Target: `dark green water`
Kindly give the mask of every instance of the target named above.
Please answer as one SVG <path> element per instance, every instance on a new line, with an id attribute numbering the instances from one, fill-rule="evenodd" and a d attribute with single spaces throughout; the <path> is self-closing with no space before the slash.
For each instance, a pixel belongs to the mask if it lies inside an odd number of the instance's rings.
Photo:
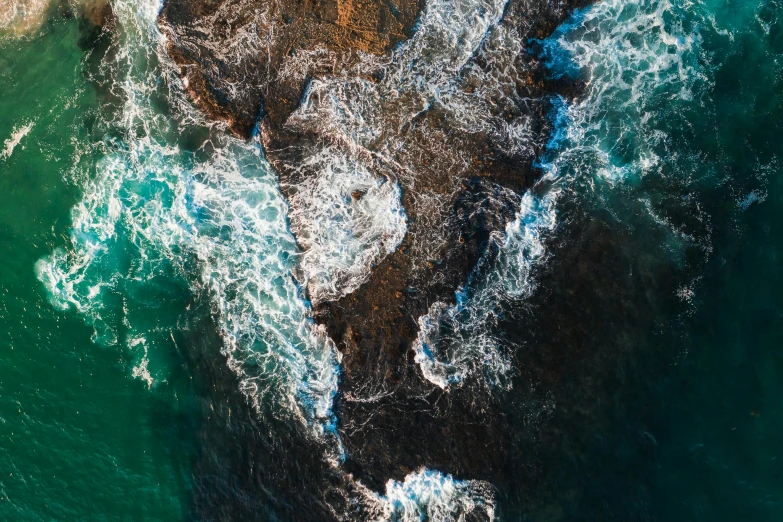
<path id="1" fill-rule="evenodd" d="M 695 188 L 715 183 L 702 191 L 713 246 L 696 285 L 692 311 L 683 320 L 685 351 L 663 395 L 668 406 L 659 413 L 665 437 L 658 441 L 661 448 L 651 495 L 662 499 L 654 511 L 669 520 L 779 520 L 783 515 L 783 474 L 780 433 L 783 426 L 783 286 L 781 271 L 783 247 L 783 177 L 781 169 L 783 117 L 783 11 L 778 1 L 708 3 L 700 8 L 715 15 L 716 25 L 730 29 L 732 38 L 706 32 L 702 47 L 715 84 L 704 103 L 706 111 L 693 110 L 692 120 L 697 124 L 681 133 L 694 155 L 682 168 L 704 176 Z"/>
<path id="2" fill-rule="evenodd" d="M 529 374 L 551 375 L 558 416 L 531 449 L 520 442 L 519 455 L 536 454 L 550 473 L 542 484 L 520 483 L 499 493 L 499 510 L 507 520 L 636 520 L 773 521 L 783 519 L 783 280 L 783 164 L 783 6 L 777 0 L 728 1 L 609 0 L 579 15 L 550 40 L 553 72 L 592 78 L 584 101 L 560 115 L 561 134 L 543 163 L 561 177 L 559 224 L 550 240 L 551 267 L 524 313 L 509 313 L 508 335 L 537 356 L 521 360 L 512 397 L 524 407 Z M 0 41 L 0 143 L 32 124 L 9 155 L 0 161 L 0 520 L 176 520 L 192 518 L 195 455 L 210 449 L 195 447 L 192 429 L 201 421 L 190 374 L 179 361 L 173 332 L 191 299 L 185 277 L 168 269 L 118 285 L 108 299 L 106 322 L 122 339 L 121 346 L 94 341 L 94 329 L 79 312 L 55 310 L 34 266 L 59 248 L 72 249 L 71 210 L 80 201 L 102 158 L 111 155 L 105 112 L 118 106 L 86 76 L 96 70 L 88 51 L 90 40 L 77 21 L 55 18 L 32 38 Z M 94 270 L 99 273 L 142 271 L 125 239 L 112 243 L 111 258 Z M 142 357 L 128 340 L 137 331 L 148 332 L 150 381 L 139 370 Z M 152 201 L 157 195 L 124 188 L 128 202 L 140 193 Z M 164 157 L 164 161 L 194 162 L 185 154 Z M 154 108 L 166 116 L 171 108 L 163 101 Z M 167 138 L 187 149 L 187 137 Z M 546 506 L 530 508 L 539 492 Z M 520 433 L 529 425 L 522 407 Z M 272 210 L 268 222 L 281 221 Z"/>
<path id="3" fill-rule="evenodd" d="M 81 519 L 178 520 L 186 513 L 190 479 L 187 438 L 178 439 L 171 421 L 182 408 L 182 399 L 167 385 L 150 390 L 142 380 L 132 378 L 123 355 L 115 349 L 100 347 L 90 340 L 93 332 L 77 314 L 55 311 L 34 271 L 36 261 L 67 241 L 71 209 L 79 200 L 79 165 L 88 173 L 97 156 L 88 145 L 94 140 L 90 130 L 99 116 L 96 93 L 83 74 L 85 54 L 78 44 L 82 35 L 75 20 L 53 20 L 40 36 L 23 41 L 0 41 L 0 136 L 5 140 L 15 129 L 32 122 L 33 126 L 8 158 L 0 159 L 0 351 L 0 520 L 76 520 Z"/>
<path id="4" fill-rule="evenodd" d="M 551 40 L 548 55 L 556 74 L 572 74 L 590 80 L 585 100 L 560 115 L 562 130 L 546 163 L 567 181 L 552 250 L 551 269 L 541 281 L 533 313 L 523 314 L 522 324 L 507 325 L 523 346 L 536 354 L 519 356 L 530 375 L 551 379 L 559 413 L 553 415 L 555 428 L 538 440 L 557 449 L 535 448 L 550 484 L 529 486 L 553 500 L 531 517 L 522 490 L 507 492 L 512 518 L 584 520 L 780 520 L 783 516 L 783 479 L 781 431 L 783 419 L 783 289 L 780 272 L 783 243 L 783 179 L 781 170 L 783 117 L 783 10 L 779 2 L 696 1 L 692 2 L 607 1 L 579 14 Z"/>

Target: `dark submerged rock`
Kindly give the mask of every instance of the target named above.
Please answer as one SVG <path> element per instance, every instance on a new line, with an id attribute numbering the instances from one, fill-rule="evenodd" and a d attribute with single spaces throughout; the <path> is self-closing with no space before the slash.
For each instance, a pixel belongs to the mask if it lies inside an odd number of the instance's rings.
<path id="1" fill-rule="evenodd" d="M 483 478 L 502 484 L 509 430 L 498 406 L 469 385 L 457 386 L 446 392 L 426 381 L 413 359 L 412 345 L 418 333 L 417 319 L 435 302 L 453 302 L 455 292 L 488 249 L 490 234 L 502 230 L 515 215 L 517 198 L 540 177 L 533 164 L 549 139 L 553 95 L 577 96 L 579 84 L 547 81 L 544 67 L 525 46 L 530 39 L 545 38 L 576 8 L 586 5 L 590 0 L 543 1 L 513 0 L 506 4 L 499 27 L 515 33 L 523 48 L 498 64 L 489 37 L 458 71 L 448 86 L 456 96 L 485 105 L 486 128 L 472 128 L 449 106 L 431 98 L 418 111 L 416 93 L 397 91 L 389 70 L 362 66 L 362 53 L 390 56 L 396 46 L 412 35 L 424 1 L 336 1 L 168 0 L 159 18 L 169 50 L 196 105 L 212 118 L 226 122 L 233 133 L 247 139 L 258 129 L 269 160 L 279 173 L 283 193 L 290 199 L 305 181 L 320 174 L 307 160 L 326 147 L 341 151 L 375 175 L 399 183 L 408 220 L 406 236 L 397 249 L 374 264 L 368 280 L 357 289 L 338 298 L 315 302 L 316 320 L 325 326 L 343 354 L 343 374 L 336 406 L 342 439 L 348 454 L 344 468 L 378 491 L 388 478 L 400 479 L 423 465 L 466 478 Z M 348 85 L 359 78 L 379 94 L 379 133 L 367 142 L 294 116 L 312 79 L 340 78 Z M 525 124 L 530 136 L 524 148 L 513 146 L 506 125 Z M 501 67 L 514 72 L 502 82 L 485 87 L 486 79 L 496 77 Z"/>

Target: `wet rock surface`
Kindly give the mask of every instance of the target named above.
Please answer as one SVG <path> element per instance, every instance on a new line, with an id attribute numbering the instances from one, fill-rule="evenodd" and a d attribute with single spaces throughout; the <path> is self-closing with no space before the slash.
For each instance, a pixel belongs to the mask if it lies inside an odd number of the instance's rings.
<path id="1" fill-rule="evenodd" d="M 379 54 L 408 37 L 421 6 L 417 1 L 331 1 L 321 2 L 230 0 L 175 0 L 166 2 L 160 15 L 161 27 L 169 39 L 168 50 L 179 66 L 188 89 L 197 105 L 212 117 L 228 122 L 230 130 L 238 136 L 247 137 L 252 133 L 260 116 L 264 118 L 264 124 L 273 128 L 280 128 L 297 105 L 309 76 L 328 73 L 336 63 L 313 60 L 313 50 L 322 55 L 334 52 L 340 63 L 355 60 L 357 51 Z M 305 62 L 297 73 L 281 74 L 284 65 L 293 61 Z"/>
<path id="2" fill-rule="evenodd" d="M 313 234 L 313 228 L 335 226 L 327 220 L 315 223 L 296 217 L 313 213 L 310 204 L 319 197 L 312 184 L 338 161 L 350 171 L 361 171 L 372 187 L 395 183 L 406 218 L 404 235 L 367 259 L 366 271 L 337 281 L 331 291 L 321 292 L 305 270 L 298 276 L 309 289 L 318 322 L 324 324 L 343 355 L 343 375 L 335 408 L 347 457 L 344 468 L 378 491 L 390 477 L 399 480 L 422 465 L 466 478 L 505 482 L 508 421 L 497 403 L 468 382 L 445 391 L 424 379 L 411 350 L 418 332 L 417 320 L 436 302 L 449 303 L 488 248 L 491 234 L 502 231 L 518 209 L 519 196 L 541 176 L 533 164 L 549 140 L 554 96 L 578 96 L 579 84 L 547 80 L 544 68 L 530 48 L 530 41 L 547 37 L 574 9 L 588 4 L 588 0 L 485 2 L 309 2 L 226 0 L 168 0 L 159 18 L 169 51 L 195 104 L 213 118 L 226 122 L 233 133 L 246 139 L 258 130 L 268 158 L 279 174 L 282 189 L 291 204 L 292 227 L 304 249 L 330 248 Z M 369 194 L 365 186 L 346 187 L 342 202 L 351 217 Z"/>

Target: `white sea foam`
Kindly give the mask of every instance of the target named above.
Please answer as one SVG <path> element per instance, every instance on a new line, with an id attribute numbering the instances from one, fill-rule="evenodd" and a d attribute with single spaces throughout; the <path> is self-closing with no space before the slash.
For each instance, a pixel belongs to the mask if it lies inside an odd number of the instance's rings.
<path id="1" fill-rule="evenodd" d="M 4 143 L 4 149 L 0 153 L 0 157 L 7 160 L 12 154 L 15 148 L 20 144 L 22 140 L 32 129 L 34 125 L 34 122 L 29 122 L 23 125 L 14 127 L 11 135 Z"/>
<path id="2" fill-rule="evenodd" d="M 141 349 L 142 353 L 141 360 L 133 368 L 131 373 L 133 377 L 137 378 L 145 382 L 148 388 L 152 387 L 154 383 L 154 380 L 149 370 L 149 354 L 146 340 L 143 336 L 128 340 L 128 346 L 131 348 Z"/>
<path id="3" fill-rule="evenodd" d="M 492 327 L 503 304 L 523 299 L 529 296 L 536 287 L 530 272 L 534 265 L 546 259 L 545 236 L 552 233 L 556 226 L 555 205 L 560 192 L 554 185 L 541 196 L 529 191 L 524 196 L 516 219 L 509 223 L 504 232 L 494 234 L 491 241 L 497 254 L 492 261 L 492 270 L 477 282 L 474 277 L 457 294 L 456 304 L 451 306 L 438 302 L 433 304 L 428 314 L 419 318 L 419 334 L 414 344 L 415 358 L 425 378 L 442 388 L 461 382 L 470 375 L 485 374 L 492 385 L 504 386 L 508 383 L 503 379 L 513 371 L 508 341 L 494 337 Z M 547 176 L 541 184 L 553 183 L 553 179 Z"/>
<path id="4" fill-rule="evenodd" d="M 365 502 L 370 513 L 367 518 L 375 522 L 412 522 L 425 520 L 431 522 L 462 522 L 468 520 L 477 520 L 492 522 L 495 518 L 494 490 L 487 482 L 472 480 L 460 481 L 434 470 L 422 469 L 406 476 L 402 483 L 392 480 L 387 481 L 385 494 L 381 495 L 364 490 Z"/>
<path id="5" fill-rule="evenodd" d="M 396 131 L 419 113 L 435 103 L 447 104 L 455 92 L 454 85 L 459 81 L 457 74 L 477 51 L 489 32 L 501 19 L 507 0 L 431 0 L 425 7 L 415 33 L 388 57 L 365 56 L 355 70 L 347 71 L 345 75 L 331 77 L 311 82 L 305 100 L 291 117 L 291 122 L 300 125 L 308 124 L 322 134 L 339 136 L 356 147 L 364 148 L 383 135 L 386 127 L 391 124 Z M 384 74 L 381 82 L 371 82 L 362 78 L 381 70 Z"/>
<path id="6" fill-rule="evenodd" d="M 395 249 L 404 238 L 406 218 L 400 202 L 399 186 L 391 180 L 376 177 L 361 164 L 344 155 L 327 148 L 308 160 L 308 166 L 316 168 L 319 175 L 305 179 L 290 199 L 291 206 L 290 221 L 298 242 L 304 250 L 300 263 L 313 302 L 335 299 L 358 288 L 368 278 L 373 264 Z"/>
<path id="7" fill-rule="evenodd" d="M 458 292 L 456 306 L 434 303 L 429 313 L 419 319 L 420 333 L 415 344 L 416 358 L 426 379 L 443 388 L 462 382 L 468 375 L 484 375 L 489 383 L 502 386 L 509 382 L 505 379 L 513 370 L 507 341 L 495 338 L 492 332 L 503 302 L 523 299 L 535 289 L 530 268 L 547 259 L 544 238 L 556 229 L 556 202 L 575 183 L 589 183 L 598 180 L 611 184 L 638 179 L 660 167 L 668 136 L 660 130 L 667 113 L 653 109 L 663 100 L 673 103 L 691 100 L 699 84 L 708 81 L 699 64 L 699 27 L 685 27 L 678 20 L 677 7 L 668 0 L 604 0 L 576 15 L 544 43 L 551 66 L 556 72 L 585 74 L 588 80 L 586 95 L 574 104 L 560 104 L 548 162 L 542 166 L 548 172 L 537 189 L 526 194 L 516 220 L 508 225 L 504 235 L 494 237 L 492 242 L 498 253 L 483 280 L 474 279 Z M 628 136 L 639 136 L 629 145 L 623 145 Z M 526 140 L 523 131 L 518 139 Z M 516 138 L 509 132 L 511 143 Z"/>
<path id="8" fill-rule="evenodd" d="M 321 135 L 328 146 L 313 152 L 313 162 L 319 162 L 318 176 L 292 198 L 292 226 L 305 249 L 303 266 L 307 283 L 315 299 L 333 299 L 353 290 L 368 277 L 370 266 L 395 248 L 405 232 L 403 218 L 389 219 L 400 215 L 398 198 L 378 198 L 365 222 L 372 232 L 345 241 L 347 233 L 334 233 L 351 218 L 346 188 L 326 189 L 336 171 L 347 181 L 363 176 L 367 185 L 378 179 L 381 170 L 391 182 L 402 180 L 421 221 L 444 214 L 458 186 L 444 186 L 438 194 L 418 190 L 415 158 L 408 158 L 403 129 L 419 114 L 436 105 L 449 113 L 450 124 L 466 132 L 490 134 L 509 154 L 532 155 L 530 121 L 524 114 L 509 121 L 496 116 L 499 102 L 514 107 L 519 72 L 513 63 L 525 46 L 515 28 L 501 24 L 506 0 L 432 0 L 426 4 L 415 33 L 388 57 L 364 56 L 355 69 L 310 82 L 301 104 L 288 121 L 288 125 Z M 510 224 L 506 235 L 498 235 L 492 240 L 503 250 L 498 263 L 508 280 L 495 276 L 482 291 L 463 290 L 455 307 L 434 303 L 430 314 L 421 318 L 416 358 L 427 378 L 444 387 L 483 367 L 496 383 L 511 369 L 507 349 L 489 333 L 486 322 L 492 320 L 499 295 L 521 298 L 533 287 L 527 276 L 530 265 L 544 256 L 539 236 L 554 226 L 553 195 L 541 200 L 528 196 L 517 220 Z M 428 233 L 412 238 L 411 257 L 423 267 L 428 259 L 436 259 L 448 232 L 440 228 L 449 222 L 444 219 L 427 226 Z M 431 147 L 443 167 L 455 171 L 468 168 L 470 160 L 459 150 L 442 150 L 434 130 Z M 303 77 L 306 64 L 328 61 L 328 52 L 319 49 L 300 59 L 299 53 L 290 59 L 282 74 Z M 484 70 L 471 59 L 478 54 L 483 55 L 488 66 Z M 476 87 L 467 91 L 461 82 L 469 82 Z M 369 76 L 380 76 L 381 81 L 367 81 Z"/>
<path id="9" fill-rule="evenodd" d="M 455 76 L 475 53 L 491 28 L 500 21 L 507 0 L 431 0 L 426 6 L 415 34 L 396 51 L 393 61 L 394 72 L 390 75 L 389 86 L 419 91 L 420 95 L 436 99 L 442 94 L 445 87 L 455 81 Z"/>
<path id="10" fill-rule="evenodd" d="M 416 204 L 437 203 L 431 214 L 443 212 L 450 197 L 418 193 L 412 168 L 398 153 L 406 147 L 399 137 L 402 127 L 433 104 L 448 104 L 456 95 L 457 74 L 477 51 L 489 31 L 502 17 L 505 0 L 433 0 L 426 5 L 415 33 L 388 57 L 363 56 L 353 71 L 311 81 L 301 104 L 288 120 L 288 125 L 317 133 L 330 144 L 312 153 L 317 181 L 309 181 L 296 189 L 300 192 L 291 201 L 293 215 L 308 219 L 292 219 L 292 226 L 305 250 L 304 273 L 314 300 L 337 298 L 354 290 L 368 278 L 372 265 L 394 250 L 406 234 L 406 221 L 402 212 L 398 179 L 405 180 Z M 297 53 L 282 68 L 282 76 L 302 77 L 309 63 L 329 60 L 326 50 Z M 427 252 L 413 256 L 423 265 L 427 259 L 435 258 L 443 238 L 436 226 L 427 237 L 414 238 L 414 248 Z M 347 198 L 346 190 L 350 184 L 368 186 L 367 195 L 352 204 Z M 459 151 L 444 151 L 444 159 L 452 169 L 461 164 Z M 366 233 L 358 234 L 332 233 L 335 228 L 348 226 L 353 231 L 358 219 Z M 336 175 L 345 180 L 328 190 L 324 185 Z M 382 81 L 372 82 L 364 78 L 382 71 Z M 461 116 L 463 107 L 456 107 L 452 114 Z M 524 133 L 523 128 L 511 132 Z"/>
<path id="11" fill-rule="evenodd" d="M 669 111 L 675 103 L 692 100 L 697 87 L 710 82 L 700 63 L 700 42 L 699 25 L 684 26 L 681 7 L 668 0 L 607 0 L 598 3 L 562 27 L 548 42 L 552 54 L 570 62 L 570 69 L 585 72 L 589 80 L 587 93 L 583 100 L 568 109 L 566 135 L 561 137 L 573 149 L 578 148 L 586 155 L 585 164 L 602 166 L 594 173 L 610 182 L 639 178 L 659 168 L 668 137 L 662 129 Z"/>
<path id="12" fill-rule="evenodd" d="M 126 74 L 118 83 L 126 101 L 118 126 L 129 138 L 97 163 L 97 177 L 86 181 L 81 202 L 72 210 L 71 244 L 67 250 L 57 250 L 37 263 L 38 278 L 45 284 L 54 306 L 79 310 L 95 328 L 95 341 L 110 345 L 124 342 L 131 353 L 140 353 L 132 373 L 150 385 L 157 379 L 149 366 L 149 351 L 154 349 L 146 334 L 156 334 L 144 321 L 135 322 L 128 308 L 151 306 L 131 290 L 161 276 L 189 279 L 196 292 L 209 295 L 224 341 L 224 353 L 248 397 L 260 407 L 269 403 L 279 412 L 297 417 L 317 434 L 331 438 L 336 444 L 332 458 L 339 459 L 341 451 L 333 429 L 332 400 L 336 391 L 339 356 L 327 336 L 314 325 L 292 275 L 298 252 L 286 220 L 287 207 L 257 143 L 246 144 L 224 137 L 226 144 L 211 143 L 218 150 L 208 159 L 197 159 L 163 139 L 180 125 L 198 125 L 197 117 L 185 114 L 180 124 L 156 112 L 151 101 L 162 74 L 169 74 L 156 25 L 159 2 L 147 1 L 143 3 L 118 1 L 115 6 L 121 33 L 115 74 Z M 119 335 L 116 314 L 111 311 L 118 296 L 123 303 L 123 325 L 131 333 L 126 341 Z"/>
<path id="13" fill-rule="evenodd" d="M 168 119 L 154 111 L 149 100 L 162 71 L 145 69 L 157 59 L 146 54 L 160 40 L 154 23 L 160 4 L 117 2 L 119 25 L 127 32 L 119 58 L 130 72 L 123 85 L 126 101 L 121 126 L 131 138 L 99 163 L 99 176 L 85 185 L 83 200 L 73 211 L 73 230 L 69 250 L 59 250 L 37 264 L 38 274 L 58 307 L 79 309 L 95 327 L 97 340 L 107 343 L 121 342 L 110 317 L 104 317 L 111 294 L 121 294 L 126 283 L 171 270 L 185 275 L 188 256 L 197 259 L 197 286 L 207 289 L 225 339 L 225 352 L 249 396 L 259 401 L 270 399 L 322 433 L 332 430 L 331 402 L 336 389 L 338 356 L 330 341 L 309 321 L 308 310 L 290 276 L 298 260 L 315 299 L 331 299 L 364 282 L 371 265 L 396 247 L 406 230 L 396 179 L 406 178 L 408 167 L 398 156 L 398 130 L 433 103 L 447 107 L 464 128 L 501 133 L 508 151 L 525 150 L 529 132 L 523 119 L 505 127 L 475 103 L 487 90 L 474 96 L 454 88 L 458 71 L 471 75 L 470 57 L 479 52 L 518 53 L 518 37 L 509 29 L 496 29 L 506 3 L 501 1 L 435 0 L 427 4 L 416 34 L 385 59 L 366 56 L 360 67 L 387 69 L 382 82 L 374 83 L 348 76 L 314 81 L 289 124 L 312 128 L 327 139 L 328 147 L 311 159 L 320 175 L 302 184 L 292 198 L 292 222 L 306 251 L 299 252 L 285 222 L 287 209 L 257 145 L 232 142 L 208 160 L 197 160 L 164 142 Z M 427 378 L 444 388 L 479 372 L 501 385 L 511 369 L 507 348 L 491 335 L 491 327 L 502 301 L 523 299 L 535 288 L 530 269 L 546 258 L 543 238 L 556 228 L 555 202 L 574 177 L 594 174 L 573 168 L 573 159 L 586 152 L 603 160 L 602 178 L 622 180 L 628 167 L 612 161 L 606 132 L 604 102 L 614 101 L 632 110 L 654 91 L 687 100 L 694 80 L 688 55 L 699 40 L 695 32 L 676 33 L 663 19 L 668 3 L 603 1 L 574 22 L 585 27 L 579 40 L 560 33 L 554 39 L 591 78 L 586 99 L 562 110 L 564 126 L 554 140 L 564 149 L 548 167 L 549 175 L 536 192 L 525 195 L 517 219 L 491 240 L 497 254 L 482 281 L 472 280 L 459 292 L 456 306 L 434 305 L 431 314 L 422 318 L 416 358 Z M 368 494 L 378 505 L 378 520 L 461 520 L 480 509 L 490 520 L 495 516 L 491 490 L 484 482 L 454 480 L 437 472 L 424 470 L 409 475 L 403 483 L 389 481 L 385 495 Z M 114 261 L 114 254 L 127 242 L 138 255 L 127 272 Z M 149 369 L 149 342 L 133 372 L 150 384 L 156 379 Z M 653 170 L 659 160 L 655 147 L 641 153 L 633 168 Z M 486 89 L 501 91 L 508 72 L 498 67 L 484 82 Z M 625 42 L 625 34 L 642 31 L 641 46 Z M 426 203 L 437 196 L 416 193 L 417 200 Z M 638 113 L 632 120 L 647 124 L 651 118 Z M 199 117 L 188 113 L 182 120 L 191 125 Z M 288 67 L 285 74 L 302 74 L 302 68 Z M 358 200 L 350 197 L 354 189 L 365 193 Z M 644 131 L 654 142 L 661 135 Z M 637 9 L 622 16 L 622 9 Z"/>
<path id="14" fill-rule="evenodd" d="M 52 10 L 54 0 L 4 0 L 0 4 L 0 36 L 22 37 L 31 34 L 42 26 L 47 16 Z M 98 9 L 105 5 L 106 0 L 69 0 L 67 3 L 74 7 L 80 7 L 89 9 Z"/>
<path id="15" fill-rule="evenodd" d="M 5 0 L 0 6 L 0 31 L 8 31 L 14 34 L 22 34 L 34 30 L 40 26 L 51 3 L 51 0 Z"/>

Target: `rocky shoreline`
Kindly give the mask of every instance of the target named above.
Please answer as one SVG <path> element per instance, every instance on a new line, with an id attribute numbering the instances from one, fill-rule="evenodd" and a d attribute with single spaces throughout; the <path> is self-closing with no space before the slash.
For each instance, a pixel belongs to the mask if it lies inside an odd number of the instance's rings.
<path id="1" fill-rule="evenodd" d="M 384 1 L 256 2 L 248 0 L 167 0 L 158 21 L 167 39 L 167 47 L 195 104 L 211 118 L 225 122 L 232 133 L 244 139 L 258 133 L 290 205 L 292 227 L 304 250 L 320 246 L 308 223 L 297 217 L 312 212 L 303 193 L 336 158 L 380 184 L 397 183 L 406 220 L 402 241 L 374 257 L 361 281 L 340 282 L 336 291 L 322 298 L 306 272 L 299 277 L 310 292 L 317 321 L 324 325 L 342 353 L 343 374 L 335 409 L 347 455 L 345 468 L 375 490 L 423 466 L 464 477 L 502 482 L 506 431 L 502 413 L 467 384 L 444 390 L 424 379 L 411 349 L 418 333 L 417 321 L 435 302 L 454 303 L 455 292 L 488 249 L 491 235 L 502 231 L 518 210 L 519 197 L 541 176 L 533 164 L 550 138 L 552 98 L 578 96 L 579 83 L 547 80 L 544 66 L 528 48 L 531 40 L 545 38 L 586 0 L 560 2 L 517 0 L 506 3 L 444 4 L 441 8 L 467 23 L 454 34 L 427 25 L 435 7 L 419 1 Z M 364 188 L 346 188 L 343 195 L 350 212 L 365 197 Z M 484 29 L 479 35 L 470 32 L 475 26 Z"/>

